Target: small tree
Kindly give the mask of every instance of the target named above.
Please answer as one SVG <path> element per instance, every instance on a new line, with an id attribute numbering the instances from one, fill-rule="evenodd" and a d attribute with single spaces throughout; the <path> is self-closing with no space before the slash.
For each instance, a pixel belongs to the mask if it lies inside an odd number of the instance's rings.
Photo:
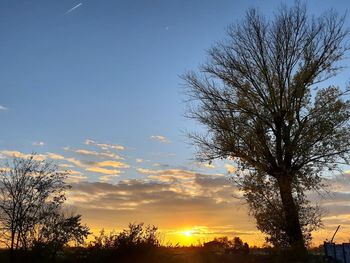
<path id="1" fill-rule="evenodd" d="M 349 31 L 343 29 L 344 19 L 331 11 L 316 19 L 308 17 L 306 8 L 297 2 L 292 8 L 283 7 L 277 11 L 273 20 L 269 21 L 253 9 L 248 11 L 242 23 L 231 26 L 228 30 L 228 38 L 214 47 L 209 52 L 209 61 L 201 68 L 202 74 L 190 73 L 184 76 L 188 86 L 189 97 L 192 102 L 188 115 L 198 121 L 206 127 L 208 133 L 204 135 L 194 133 L 191 137 L 199 148 L 198 158 L 203 161 L 210 161 L 217 158 L 230 158 L 236 161 L 239 171 L 248 172 L 256 177 L 267 174 L 276 180 L 279 197 L 281 201 L 288 245 L 305 255 L 306 251 L 295 194 L 319 187 L 325 168 L 336 170 L 338 163 L 349 163 L 350 143 L 350 103 L 343 98 L 350 92 L 331 85 L 322 88 L 317 85 L 337 74 L 340 68 L 339 63 L 348 48 L 344 43 Z M 265 188 L 264 183 L 258 187 Z"/>
<path id="2" fill-rule="evenodd" d="M 145 227 L 143 223 L 130 223 L 128 228 L 119 233 L 112 232 L 107 235 L 104 230 L 101 230 L 99 235 L 95 236 L 95 240 L 91 242 L 90 247 L 99 249 L 103 248 L 108 249 L 115 249 L 120 251 L 131 250 L 136 250 L 152 248 L 159 247 L 160 243 L 158 232 L 158 227 L 149 225 Z"/>
<path id="3" fill-rule="evenodd" d="M 116 236 L 116 242 L 118 249 L 123 250 L 123 249 L 144 248 L 150 248 L 159 246 L 159 239 L 157 233 L 158 228 L 154 226 L 149 225 L 144 228 L 142 223 L 138 224 L 134 223 L 129 224 L 129 229 L 123 231 Z"/>
<path id="4" fill-rule="evenodd" d="M 70 241 L 75 241 L 81 244 L 89 233 L 89 228 L 80 224 L 81 215 L 71 216 L 65 216 L 60 212 L 65 199 L 65 190 L 69 188 L 65 181 L 68 172 L 60 171 L 56 165 L 46 160 L 41 160 L 37 155 L 33 154 L 26 158 L 14 158 L 11 163 L 7 163 L 0 170 L 0 225 L 3 235 L 4 242 L 10 249 L 11 261 L 14 257 L 14 251 L 20 249 L 26 250 L 35 244 L 45 246 L 54 254 Z"/>
<path id="5" fill-rule="evenodd" d="M 64 191 L 68 187 L 64 181 L 66 177 L 67 173 L 58 171 L 57 167 L 51 163 L 40 159 L 34 154 L 27 158 L 14 158 L 12 163 L 7 163 L 4 167 L 0 169 L 0 209 L 1 213 L 0 224 L 4 232 L 6 241 L 11 251 L 16 250 L 20 248 L 27 249 L 29 245 L 29 239 L 31 232 L 42 219 L 57 209 L 65 201 Z"/>
<path id="6" fill-rule="evenodd" d="M 58 251 L 62 250 L 65 245 L 68 245 L 69 242 L 73 242 L 77 245 L 83 244 L 85 240 L 90 233 L 89 228 L 81 224 L 81 215 L 66 215 L 57 211 L 56 213 L 52 213 L 47 217 L 44 220 L 38 227 L 36 231 L 36 236 L 33 242 L 34 248 L 37 252 L 43 253 L 51 259 L 55 258 Z"/>

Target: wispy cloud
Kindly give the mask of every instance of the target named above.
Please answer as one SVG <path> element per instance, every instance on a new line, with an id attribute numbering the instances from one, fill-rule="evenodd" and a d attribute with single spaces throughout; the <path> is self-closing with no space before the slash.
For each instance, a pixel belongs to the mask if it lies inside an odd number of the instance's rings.
<path id="1" fill-rule="evenodd" d="M 88 139 L 86 140 L 85 140 L 84 144 L 89 145 L 97 146 L 103 150 L 124 150 L 125 148 L 124 146 L 115 144 L 99 143 L 93 140 L 89 139 Z"/>
<path id="2" fill-rule="evenodd" d="M 32 146 L 37 146 L 41 147 L 45 145 L 46 144 L 42 141 L 38 141 L 31 143 L 34 145 Z"/>
<path id="3" fill-rule="evenodd" d="M 48 152 L 47 155 L 48 158 L 56 160 L 64 160 L 65 158 L 64 156 L 57 154 Z"/>
<path id="4" fill-rule="evenodd" d="M 9 109 L 1 105 L 0 106 L 0 111 L 5 111 Z"/>
<path id="5" fill-rule="evenodd" d="M 75 149 L 70 149 L 69 147 L 65 147 L 64 150 L 69 151 L 75 152 L 76 153 L 80 155 L 89 156 L 94 156 L 104 158 L 110 158 L 114 159 L 119 160 L 125 159 L 117 154 L 110 152 L 100 152 L 83 149 L 79 149 L 73 150 Z"/>
<path id="6" fill-rule="evenodd" d="M 170 140 L 164 136 L 160 135 L 153 135 L 149 137 L 151 138 L 149 139 L 155 140 L 162 143 L 170 143 Z"/>
<path id="7" fill-rule="evenodd" d="M 122 168 L 127 168 L 131 167 L 129 165 L 122 162 L 114 161 L 107 160 L 107 161 L 98 162 L 97 161 L 96 166 L 101 167 L 105 167 Z"/>
<path id="8" fill-rule="evenodd" d="M 104 175 L 99 177 L 100 182 L 101 182 L 105 183 L 110 181 L 112 178 L 116 177 L 116 175 Z"/>
<path id="9" fill-rule="evenodd" d="M 95 172 L 108 175 L 117 175 L 121 173 L 121 171 L 113 169 L 111 169 L 113 170 L 104 168 L 98 167 L 90 167 L 86 169 L 86 171 Z"/>
<path id="10" fill-rule="evenodd" d="M 73 164 L 77 167 L 78 167 L 82 168 L 86 166 L 86 165 L 81 162 L 81 161 L 74 158 L 66 158 L 65 161 L 66 161 Z"/>
<path id="11" fill-rule="evenodd" d="M 19 158 L 28 158 L 32 156 L 31 154 L 26 154 L 18 151 L 12 150 L 2 150 L 1 152 L 0 150 L 0 154 L 7 157 L 14 158 L 12 157 Z M 46 159 L 46 156 L 42 154 L 36 154 L 35 157 L 36 160 L 42 160 Z"/>
<path id="12" fill-rule="evenodd" d="M 72 170 L 68 170 L 68 177 L 66 181 L 69 183 L 78 183 L 86 180 L 88 178 L 80 172 L 78 171 Z"/>
<path id="13" fill-rule="evenodd" d="M 67 11 L 65 14 L 67 14 L 73 11 L 83 5 L 84 4 L 80 3 L 76 5 Z"/>

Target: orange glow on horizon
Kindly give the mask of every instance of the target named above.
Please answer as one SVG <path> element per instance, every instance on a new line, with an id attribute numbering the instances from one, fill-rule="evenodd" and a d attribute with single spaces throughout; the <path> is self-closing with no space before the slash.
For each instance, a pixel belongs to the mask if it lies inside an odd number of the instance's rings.
<path id="1" fill-rule="evenodd" d="M 226 236 L 231 240 L 236 236 L 240 237 L 243 241 L 248 243 L 250 247 L 256 246 L 262 248 L 265 244 L 265 236 L 259 231 L 255 229 L 243 234 L 243 233 L 235 235 L 223 232 L 221 233 L 211 227 L 201 226 L 175 227 L 173 228 L 159 228 L 158 235 L 162 245 L 167 246 L 197 246 L 202 245 L 206 242 L 214 240 L 212 239 Z M 334 230 L 332 227 L 328 227 L 312 233 L 313 239 L 310 247 L 316 247 L 323 244 L 323 242 L 333 234 Z M 340 243 L 345 242 L 349 242 L 349 237 L 348 235 L 350 228 L 344 227 L 336 234 L 335 242 Z M 94 236 L 98 236 L 101 230 L 99 227 L 91 227 L 91 231 L 93 234 L 89 236 L 86 242 L 87 244 L 94 240 Z M 103 232 L 107 235 L 112 232 L 114 233 L 118 233 L 128 228 L 127 227 L 111 228 L 105 228 Z"/>

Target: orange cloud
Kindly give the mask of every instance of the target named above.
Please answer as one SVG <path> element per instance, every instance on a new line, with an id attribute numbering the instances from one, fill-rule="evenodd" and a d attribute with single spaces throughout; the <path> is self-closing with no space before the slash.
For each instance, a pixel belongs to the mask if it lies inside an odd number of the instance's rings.
<path id="1" fill-rule="evenodd" d="M 235 173 L 237 169 L 233 165 L 229 164 L 224 164 L 224 166 L 226 169 L 228 173 Z"/>
<path id="2" fill-rule="evenodd" d="M 65 157 L 61 155 L 53 153 L 48 152 L 47 155 L 48 158 L 56 160 L 64 160 Z"/>
<path id="3" fill-rule="evenodd" d="M 120 171 L 118 170 L 112 170 L 99 167 L 91 167 L 84 169 L 87 171 L 100 173 L 108 175 L 116 175 L 120 174 Z"/>
<path id="4" fill-rule="evenodd" d="M 4 155 L 8 157 L 23 158 L 28 158 L 32 156 L 32 154 L 25 154 L 21 152 L 17 151 L 9 150 L 2 150 L 4 151 L 0 151 L 0 154 Z M 36 160 L 42 160 L 46 159 L 46 156 L 42 154 L 36 154 L 35 157 Z"/>
<path id="5" fill-rule="evenodd" d="M 103 162 L 98 162 L 94 165 L 101 167 L 106 167 L 123 168 L 129 168 L 130 166 L 124 163 L 115 161 L 101 161 Z"/>

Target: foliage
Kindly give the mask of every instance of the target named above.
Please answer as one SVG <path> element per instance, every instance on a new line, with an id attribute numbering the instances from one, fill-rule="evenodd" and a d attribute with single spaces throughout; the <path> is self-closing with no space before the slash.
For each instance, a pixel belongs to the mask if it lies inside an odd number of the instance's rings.
<path id="1" fill-rule="evenodd" d="M 231 240 L 229 240 L 227 236 L 222 237 L 214 238 L 214 240 L 203 244 L 205 248 L 210 248 L 211 246 L 215 246 L 219 247 L 224 248 L 225 253 L 244 254 L 248 254 L 249 252 L 249 246 L 247 243 L 243 243 L 243 242 L 239 237 L 235 237 Z"/>
<path id="2" fill-rule="evenodd" d="M 155 259 L 161 257 L 159 253 L 160 243 L 159 236 L 157 232 L 157 227 L 148 225 L 145 228 L 143 223 L 130 223 L 127 230 L 125 229 L 119 233 L 113 231 L 108 234 L 103 230 L 100 231 L 99 235 L 95 236 L 93 241 L 91 241 L 88 247 L 89 252 L 88 256 L 91 260 L 91 262 L 96 262 L 93 260 L 98 258 L 98 262 L 106 262 L 112 261 L 117 258 L 122 262 L 142 262 L 147 258 L 151 263 L 153 259 L 156 262 L 162 262 Z"/>
<path id="3" fill-rule="evenodd" d="M 107 235 L 104 230 L 101 230 L 100 234 L 91 242 L 90 247 L 95 248 L 113 249 L 122 250 L 126 250 L 130 249 L 159 247 L 160 245 L 160 241 L 157 232 L 157 227 L 148 225 L 144 228 L 143 223 L 130 223 L 128 228 L 117 234 L 112 232 Z"/>
<path id="4" fill-rule="evenodd" d="M 263 175 L 257 178 L 253 175 L 247 175 L 243 177 L 235 179 L 235 183 L 244 191 L 244 196 L 250 208 L 250 213 L 255 217 L 257 224 L 257 228 L 267 235 L 266 241 L 278 248 L 287 248 L 289 244 L 286 229 L 285 217 L 280 196 L 277 191 L 278 187 L 274 178 L 267 175 Z M 319 206 L 310 204 L 310 203 L 305 197 L 303 193 L 295 193 L 295 201 L 300 219 L 300 223 L 304 239 L 307 245 L 310 243 L 312 231 L 316 230 L 322 226 L 321 220 L 322 212 Z M 260 187 L 262 185 L 266 186 L 264 188 Z"/>
<path id="5" fill-rule="evenodd" d="M 37 231 L 38 235 L 33 242 L 33 249 L 35 253 L 39 253 L 49 257 L 50 259 L 55 258 L 57 252 L 62 250 L 64 246 L 69 244 L 71 241 L 76 246 L 82 245 L 89 234 L 91 234 L 88 227 L 81 224 L 81 215 L 71 215 L 67 216 L 63 213 L 52 213 L 49 217 L 45 218 L 45 221 L 38 227 Z"/>

